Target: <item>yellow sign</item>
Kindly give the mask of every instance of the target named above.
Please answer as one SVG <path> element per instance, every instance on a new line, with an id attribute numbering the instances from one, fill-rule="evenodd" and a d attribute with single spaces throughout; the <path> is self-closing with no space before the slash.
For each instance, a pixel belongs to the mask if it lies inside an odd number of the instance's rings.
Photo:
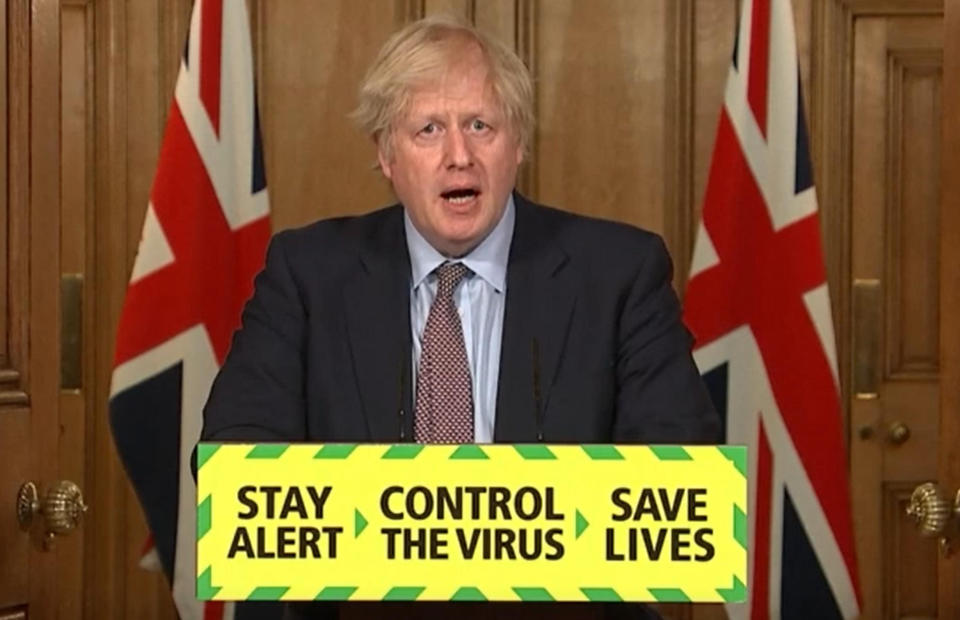
<path id="1" fill-rule="evenodd" d="M 322 600 L 685 601 L 738 602 L 746 598 L 746 448 L 735 446 L 537 445 L 201 444 L 198 449 L 198 598 L 205 600 Z"/>

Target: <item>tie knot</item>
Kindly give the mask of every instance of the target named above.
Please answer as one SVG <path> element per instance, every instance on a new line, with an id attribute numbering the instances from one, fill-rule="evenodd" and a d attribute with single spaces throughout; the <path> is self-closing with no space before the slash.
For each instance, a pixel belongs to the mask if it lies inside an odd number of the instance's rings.
<path id="1" fill-rule="evenodd" d="M 438 281 L 437 297 L 452 298 L 453 292 L 466 275 L 468 274 L 469 270 L 463 263 L 458 262 L 454 263 L 446 262 L 436 269 Z"/>

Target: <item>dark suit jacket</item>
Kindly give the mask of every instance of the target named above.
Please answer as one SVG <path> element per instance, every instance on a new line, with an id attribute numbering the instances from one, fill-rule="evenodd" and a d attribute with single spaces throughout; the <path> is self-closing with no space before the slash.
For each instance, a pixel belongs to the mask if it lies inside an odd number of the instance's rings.
<path id="1" fill-rule="evenodd" d="M 494 437 L 497 442 L 699 443 L 719 441 L 719 422 L 690 355 L 691 339 L 680 320 L 679 304 L 671 286 L 671 263 L 660 237 L 624 224 L 592 219 L 536 205 L 515 193 L 516 219 L 509 259 Z M 225 364 L 214 383 L 204 414 L 203 440 L 394 442 L 412 437 L 410 268 L 401 207 L 397 205 L 367 215 L 328 220 L 275 235 Z"/>

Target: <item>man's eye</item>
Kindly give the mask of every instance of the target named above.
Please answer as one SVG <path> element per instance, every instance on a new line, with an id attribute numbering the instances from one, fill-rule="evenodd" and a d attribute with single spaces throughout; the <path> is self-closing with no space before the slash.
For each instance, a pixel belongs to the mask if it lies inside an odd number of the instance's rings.
<path id="1" fill-rule="evenodd" d="M 479 119 L 472 120 L 471 128 L 475 131 L 483 131 L 489 127 L 485 122 Z"/>
<path id="2" fill-rule="evenodd" d="M 420 131 L 421 134 L 427 135 L 431 135 L 437 131 L 437 126 L 433 123 L 429 123 L 423 127 Z"/>

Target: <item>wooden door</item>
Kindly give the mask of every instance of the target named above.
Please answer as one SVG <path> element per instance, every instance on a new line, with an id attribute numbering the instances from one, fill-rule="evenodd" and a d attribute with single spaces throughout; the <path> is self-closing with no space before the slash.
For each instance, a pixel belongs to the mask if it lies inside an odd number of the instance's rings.
<path id="1" fill-rule="evenodd" d="M 956 114 L 958 89 L 947 90 L 960 66 L 944 47 L 960 34 L 939 2 L 888 2 L 847 6 L 851 61 L 850 171 L 848 327 L 851 349 L 849 376 L 851 452 L 855 530 L 860 564 L 864 618 L 955 618 L 960 610 L 956 603 L 958 560 L 945 555 L 936 538 L 920 537 L 906 511 L 918 483 L 937 479 L 954 490 L 960 480 L 956 463 L 960 403 L 957 398 L 957 333 L 960 321 L 949 305 L 959 294 L 957 245 L 960 222 L 948 189 L 956 176 L 958 160 L 947 156 L 958 136 L 950 121 Z M 956 11 L 957 3 L 947 2 L 948 11 Z"/>
<path id="2" fill-rule="evenodd" d="M 944 487 L 953 491 L 960 489 L 960 173 L 960 60 L 960 0 L 947 0 L 945 8 L 945 37 L 944 60 L 941 183 L 940 240 L 941 287 L 940 302 L 941 402 L 940 413 L 939 480 Z M 955 618 L 960 616 L 960 559 L 957 555 L 958 541 L 954 539 L 952 556 L 940 555 L 938 567 L 938 609 L 940 618 Z"/>
<path id="3" fill-rule="evenodd" d="M 26 482 L 33 482 L 42 498 L 56 482 L 68 480 L 84 487 L 84 399 L 79 365 L 82 322 L 83 261 L 80 249 L 84 236 L 85 178 L 82 159 L 78 173 L 67 160 L 69 140 L 61 140 L 61 131 L 76 126 L 68 111 L 61 108 L 60 0 L 14 0 L 0 6 L 0 64 L 5 74 L 0 83 L 0 107 L 5 121 L 0 124 L 0 366 L 0 616 L 6 620 L 34 618 L 76 618 L 82 615 L 82 565 L 85 543 L 83 526 L 67 535 L 47 540 L 46 515 L 35 515 L 32 524 L 24 529 L 18 521 L 18 492 Z M 81 500 L 69 504 L 78 509 Z"/>
<path id="4" fill-rule="evenodd" d="M 946 537 L 940 539 L 936 570 L 937 618 L 960 618 L 960 524 L 957 520 L 960 512 L 960 387 L 960 260 L 960 133 L 960 0 L 946 0 L 945 6 L 943 82 L 942 145 L 940 166 L 941 182 L 939 221 L 940 292 L 939 299 L 940 407 L 938 449 L 938 486 L 944 490 L 945 505 L 953 514 L 954 520 L 947 525 Z"/>

